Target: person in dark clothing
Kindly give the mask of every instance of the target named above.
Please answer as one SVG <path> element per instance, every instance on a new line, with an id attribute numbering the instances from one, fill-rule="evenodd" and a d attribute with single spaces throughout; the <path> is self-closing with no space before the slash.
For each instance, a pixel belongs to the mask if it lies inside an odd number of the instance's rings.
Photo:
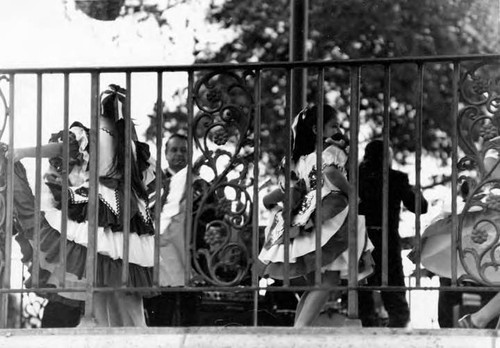
<path id="1" fill-rule="evenodd" d="M 371 253 L 375 262 L 374 272 L 367 280 L 367 286 L 380 286 L 382 271 L 382 254 L 383 184 L 383 157 L 384 153 L 382 140 L 373 140 L 366 146 L 363 160 L 359 168 L 359 214 L 365 216 L 368 235 L 375 248 Z M 415 188 L 409 184 L 408 177 L 405 173 L 389 168 L 388 231 L 388 286 L 405 286 L 401 254 L 402 249 L 399 231 L 399 226 L 401 203 L 412 212 L 416 212 L 415 201 Z M 409 321 L 410 313 L 408 304 L 405 295 L 405 291 L 381 291 L 381 298 L 389 316 L 388 327 L 405 327 Z M 378 321 L 375 311 L 372 291 L 359 291 L 359 316 L 364 326 L 376 326 Z M 422 196 L 420 210 L 422 214 L 427 212 L 427 202 Z"/>

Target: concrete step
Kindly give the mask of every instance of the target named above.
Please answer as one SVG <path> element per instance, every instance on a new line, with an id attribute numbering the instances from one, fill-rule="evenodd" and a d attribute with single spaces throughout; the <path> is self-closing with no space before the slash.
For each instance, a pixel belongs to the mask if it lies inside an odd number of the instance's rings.
<path id="1" fill-rule="evenodd" d="M 347 348 L 401 348 L 405 347 L 424 348 L 448 347 L 455 348 L 463 347 L 472 348 L 500 348 L 499 332 L 495 330 L 451 329 L 412 329 L 362 328 L 352 327 L 334 328 L 316 327 L 299 329 L 280 327 L 191 327 L 187 328 L 84 328 L 62 329 L 0 329 L 0 348 L 38 348 L 42 347 L 59 348 L 143 348 L 203 348 L 207 347 L 222 348 L 253 348 L 257 347 L 288 348 Z"/>

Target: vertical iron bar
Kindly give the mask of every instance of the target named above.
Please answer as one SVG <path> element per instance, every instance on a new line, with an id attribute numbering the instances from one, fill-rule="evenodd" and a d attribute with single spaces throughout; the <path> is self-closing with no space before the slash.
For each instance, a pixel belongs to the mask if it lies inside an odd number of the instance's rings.
<path id="1" fill-rule="evenodd" d="M 12 247 L 13 219 L 14 176 L 14 166 L 13 159 L 10 155 L 7 159 L 6 177 L 5 216 L 5 231 L 6 235 L 5 240 L 5 259 L 2 283 L 3 288 L 9 289 L 11 286 L 10 282 L 12 259 L 11 261 Z M 13 149 L 15 136 L 14 125 L 15 118 L 14 115 L 15 88 L 15 74 L 9 74 L 9 105 L 8 109 L 9 123 L 9 149 Z M 0 295 L 1 304 L 0 305 L 0 328 L 6 328 L 8 324 L 9 313 L 8 308 L 9 300 L 9 295 L 6 293 Z"/>
<path id="2" fill-rule="evenodd" d="M 43 95 L 42 86 L 42 73 L 37 73 L 37 115 L 36 148 L 35 152 L 36 156 L 35 162 L 36 164 L 35 175 L 35 190 L 34 194 L 35 198 L 34 205 L 34 236 L 32 272 L 33 285 L 34 289 L 39 287 L 40 255 L 40 225 L 41 217 L 40 213 L 41 201 L 41 158 L 42 150 L 41 152 L 42 124 L 42 99 Z"/>
<path id="3" fill-rule="evenodd" d="M 124 201 L 122 214 L 123 238 L 122 276 L 121 274 L 122 282 L 122 286 L 127 287 L 129 284 L 129 263 L 130 241 L 130 218 L 131 212 L 130 201 L 132 193 L 131 192 L 131 179 L 132 173 L 131 169 L 132 153 L 131 145 L 132 141 L 125 141 L 124 154 L 125 161 L 124 172 Z M 131 120 L 131 75 L 130 71 L 126 71 L 126 96 L 125 100 L 124 131 L 125 139 L 132 139 Z"/>
<path id="4" fill-rule="evenodd" d="M 451 124 L 452 128 L 452 169 L 451 173 L 452 177 L 452 212 L 451 257 L 451 286 L 457 286 L 457 274 L 458 262 L 457 257 L 458 235 L 457 195 L 457 184 L 458 180 L 457 175 L 458 153 L 458 109 L 459 97 L 458 93 L 459 89 L 458 82 L 460 78 L 460 62 L 454 62 L 453 66 L 452 85 L 452 104 L 451 108 L 452 112 L 451 118 L 452 122 Z"/>
<path id="5" fill-rule="evenodd" d="M 316 211 L 320 212 L 322 208 L 322 186 L 323 176 L 322 165 L 323 141 L 324 121 L 323 117 L 324 113 L 324 79 L 325 75 L 324 68 L 320 68 L 318 74 L 317 80 L 318 96 L 318 104 L 316 126 L 317 131 L 316 138 L 316 184 Z M 321 281 L 322 273 L 321 274 L 322 262 L 322 215 L 318 213 L 315 216 L 316 234 L 315 249 L 316 247 L 315 256 L 315 285 L 317 286 L 321 285 Z"/>
<path id="6" fill-rule="evenodd" d="M 348 225 L 351 232 L 348 236 L 348 260 L 349 276 L 348 283 L 349 287 L 348 294 L 348 317 L 353 319 L 357 317 L 358 307 L 358 296 L 357 292 L 358 274 L 358 260 L 357 253 L 358 237 L 357 233 L 358 213 L 358 143 L 359 121 L 360 93 L 361 66 L 352 66 L 350 74 L 350 86 L 351 90 L 350 113 L 350 139 L 349 162 L 349 178 L 350 184 Z"/>
<path id="7" fill-rule="evenodd" d="M 64 72 L 64 84 L 63 86 L 64 92 L 63 119 L 64 117 L 63 126 L 63 146 L 62 155 L 63 160 L 62 167 L 62 181 L 61 204 L 61 230 L 59 264 L 59 286 L 63 288 L 65 287 L 66 273 L 67 231 L 68 201 L 68 186 L 69 164 L 69 87 L 69 74 Z"/>
<path id="8" fill-rule="evenodd" d="M 154 269 L 153 278 L 155 286 L 159 286 L 159 272 L 160 250 L 160 238 L 159 240 L 161 229 L 161 214 L 162 208 L 161 204 L 162 200 L 162 188 L 163 186 L 162 169 L 161 165 L 162 161 L 163 129 L 163 102 L 162 98 L 163 92 L 163 74 L 160 70 L 157 74 L 157 90 L 156 113 L 156 167 L 155 190 L 155 229 L 154 246 L 155 244 L 154 253 Z"/>
<path id="9" fill-rule="evenodd" d="M 88 229 L 88 238 L 86 268 L 86 287 L 85 318 L 88 320 L 93 320 L 94 288 L 96 271 L 97 247 L 97 241 L 96 237 L 98 225 L 98 206 L 99 202 L 98 189 L 99 162 L 98 158 L 100 119 L 99 81 L 99 73 L 94 71 L 91 75 L 91 121 L 89 145 L 89 152 L 90 156 L 89 167 L 89 185 L 88 218 L 89 222 Z"/>
<path id="10" fill-rule="evenodd" d="M 294 115 L 292 106 L 294 102 L 294 97 L 293 93 L 294 89 L 294 82 L 292 78 L 293 73 L 293 69 L 287 69 L 287 76 L 288 86 L 286 94 L 286 109 L 289 111 L 285 113 L 286 150 L 285 148 L 285 188 L 283 212 L 284 224 L 284 231 L 283 235 L 284 241 L 284 269 L 283 286 L 288 287 L 290 284 L 290 279 L 289 275 L 290 269 L 290 237 L 289 233 L 291 222 L 291 200 L 290 196 L 291 182 L 291 159 L 292 149 L 291 136 L 292 138 L 291 130 L 291 126 Z"/>
<path id="11" fill-rule="evenodd" d="M 420 176 L 421 172 L 422 138 L 422 125 L 423 109 L 424 95 L 423 90 L 424 68 L 423 63 L 418 63 L 417 94 L 418 92 L 415 135 L 416 148 L 415 161 L 415 185 L 417 193 L 415 199 L 415 236 L 416 254 L 417 258 L 416 263 L 416 286 L 420 287 L 421 269 L 420 263 L 421 259 L 421 239 L 420 226 L 421 204 L 421 180 Z"/>
<path id="12" fill-rule="evenodd" d="M 388 282 L 388 233 L 389 223 L 388 219 L 389 201 L 389 182 L 390 178 L 389 173 L 391 159 L 389 158 L 390 154 L 389 148 L 390 132 L 390 104 L 391 82 L 391 65 L 384 65 L 384 108 L 383 145 L 384 149 L 383 166 L 382 202 L 382 242 L 382 273 L 381 286 L 387 286 Z"/>
<path id="13" fill-rule="evenodd" d="M 196 230 L 193 229 L 193 170 L 193 144 L 194 132 L 193 128 L 194 112 L 194 70 L 188 70 L 188 103 L 187 108 L 188 140 L 187 159 L 188 157 L 186 184 L 186 207 L 185 230 L 185 266 L 185 284 L 189 284 L 191 273 L 191 247 L 192 243 L 196 237 Z"/>
<path id="14" fill-rule="evenodd" d="M 254 128 L 253 132 L 254 136 L 253 176 L 254 177 L 253 188 L 252 226 L 252 257 L 253 261 L 252 280 L 252 286 L 256 289 L 259 285 L 259 280 L 256 268 L 258 260 L 259 250 L 259 178 L 260 176 L 259 169 L 261 133 L 261 102 L 262 88 L 261 71 L 256 69 L 255 74 L 254 99 L 255 107 Z M 259 290 L 254 290 L 253 295 L 254 310 L 253 313 L 253 325 L 258 326 L 258 300 Z"/>

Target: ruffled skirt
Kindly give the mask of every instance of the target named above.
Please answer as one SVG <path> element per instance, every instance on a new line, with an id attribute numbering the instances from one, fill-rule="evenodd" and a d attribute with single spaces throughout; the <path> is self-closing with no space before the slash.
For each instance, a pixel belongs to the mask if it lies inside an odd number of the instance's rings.
<path id="1" fill-rule="evenodd" d="M 462 220 L 462 228 L 458 231 L 459 239 L 456 250 L 452 250 L 452 214 L 444 214 L 427 227 L 422 236 L 421 263 L 428 270 L 442 277 L 451 278 L 452 257 L 456 257 L 457 265 L 457 277 L 485 284 L 500 284 L 500 249 L 498 241 L 500 236 L 498 228 L 500 224 L 500 212 L 490 209 L 463 212 L 458 217 L 458 221 Z"/>
<path id="2" fill-rule="evenodd" d="M 322 211 L 321 242 L 321 259 L 322 271 L 339 271 L 344 278 L 348 276 L 348 210 L 346 198 L 335 193 L 332 193 L 323 198 Z M 304 276 L 314 271 L 316 267 L 316 235 L 314 207 L 309 212 L 307 221 L 296 226 L 296 222 L 303 219 L 296 217 L 292 217 L 292 225 L 290 229 L 289 258 L 289 278 Z M 265 232 L 266 242 L 259 255 L 259 260 L 267 265 L 264 273 L 272 278 L 279 279 L 284 279 L 285 246 L 283 238 L 284 222 L 282 211 L 277 210 Z M 359 279 L 363 279 L 372 272 L 372 264 L 370 253 L 373 247 L 366 233 L 364 216 L 358 216 L 358 248 L 357 252 L 358 260 L 364 261 L 359 263 Z M 314 199 L 310 204 L 314 204 Z"/>
<path id="3" fill-rule="evenodd" d="M 40 268 L 39 287 L 59 287 L 60 273 L 60 263 L 59 265 L 61 236 L 61 212 L 55 208 L 42 211 L 39 231 L 40 235 Z M 122 285 L 123 245 L 124 233 L 107 226 L 99 226 L 97 232 L 97 251 L 95 285 L 99 287 L 117 287 Z M 33 256 L 35 225 L 34 197 L 27 179 L 25 170 L 21 163 L 17 162 L 14 169 L 15 174 L 14 187 L 14 211 L 18 233 L 16 240 L 20 243 L 23 256 L 23 262 L 33 262 Z M 67 220 L 66 259 L 66 287 L 85 288 L 88 281 L 86 277 L 86 269 L 88 234 L 88 221 L 77 222 L 73 220 Z M 150 234 L 139 234 L 131 232 L 129 236 L 129 287 L 149 287 L 153 285 L 153 278 L 152 273 L 154 262 L 154 236 Z M 62 292 L 57 295 L 53 294 L 43 296 L 52 299 L 64 301 L 73 305 L 81 305 L 81 301 L 85 300 L 85 292 Z M 27 288 L 32 286 L 32 280 L 28 279 L 26 283 Z"/>

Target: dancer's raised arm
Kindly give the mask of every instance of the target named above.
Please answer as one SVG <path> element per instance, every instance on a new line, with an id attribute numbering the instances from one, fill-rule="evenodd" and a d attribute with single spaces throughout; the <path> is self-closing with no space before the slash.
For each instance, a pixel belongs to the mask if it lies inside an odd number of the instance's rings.
<path id="1" fill-rule="evenodd" d="M 50 143 L 41 145 L 41 158 L 48 158 L 55 157 L 62 154 L 62 149 L 63 143 Z M 31 158 L 36 157 L 36 147 L 27 147 L 23 148 L 17 148 L 12 151 L 12 155 L 15 162 L 20 160 L 24 158 Z"/>

